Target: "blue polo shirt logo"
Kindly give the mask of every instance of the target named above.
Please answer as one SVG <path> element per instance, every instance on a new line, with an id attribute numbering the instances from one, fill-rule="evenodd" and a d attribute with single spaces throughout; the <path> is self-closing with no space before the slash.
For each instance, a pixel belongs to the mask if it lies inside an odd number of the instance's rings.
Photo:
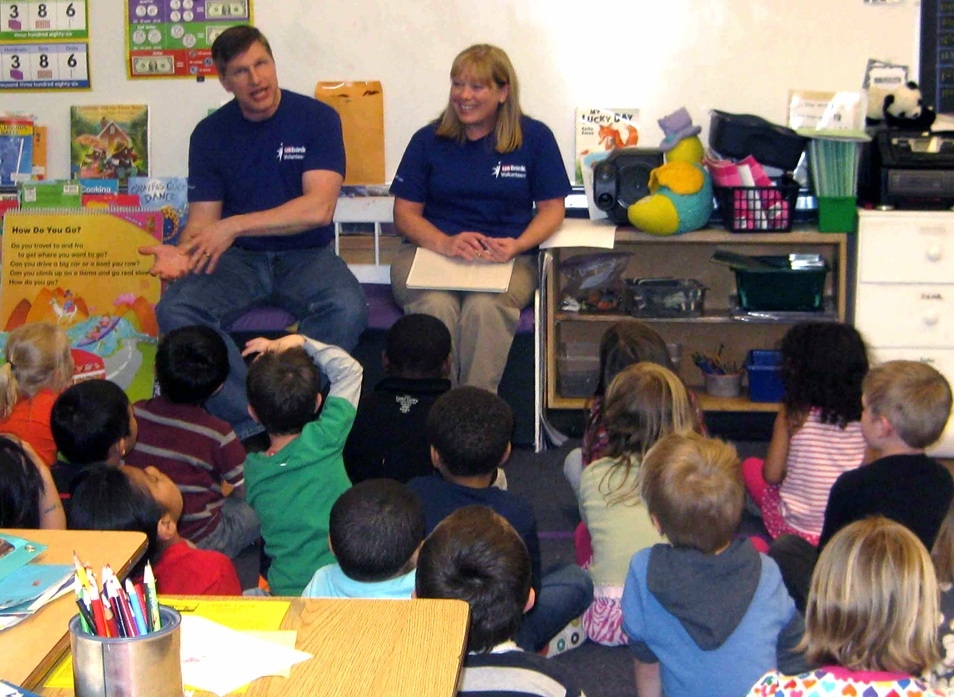
<path id="1" fill-rule="evenodd" d="M 492 174 L 495 179 L 504 178 L 527 179 L 526 166 L 515 164 L 503 164 L 499 161 L 492 169 Z"/>
<path id="2" fill-rule="evenodd" d="M 294 146 L 292 145 L 286 146 L 282 142 L 278 148 L 277 157 L 278 161 L 303 160 L 307 149 L 305 146 Z"/>

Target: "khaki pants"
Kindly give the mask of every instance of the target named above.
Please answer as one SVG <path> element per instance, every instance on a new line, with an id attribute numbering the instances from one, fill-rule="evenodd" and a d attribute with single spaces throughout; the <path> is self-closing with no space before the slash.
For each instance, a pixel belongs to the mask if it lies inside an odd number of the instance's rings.
<path id="1" fill-rule="evenodd" d="M 452 361 L 451 380 L 456 385 L 470 385 L 496 392 L 506 364 L 509 352 L 522 309 L 530 304 L 538 284 L 537 255 L 521 255 L 516 258 L 509 288 L 503 293 L 466 292 L 435 290 L 408 289 L 406 283 L 417 247 L 405 244 L 391 265 L 391 282 L 394 298 L 406 314 L 423 313 L 439 318 L 448 328 L 452 341 Z"/>

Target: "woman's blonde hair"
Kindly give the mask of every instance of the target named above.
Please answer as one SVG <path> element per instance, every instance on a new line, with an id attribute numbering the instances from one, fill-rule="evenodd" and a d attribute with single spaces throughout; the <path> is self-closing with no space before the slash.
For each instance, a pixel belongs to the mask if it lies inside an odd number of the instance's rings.
<path id="1" fill-rule="evenodd" d="M 640 362 L 628 366 L 612 380 L 606 394 L 603 411 L 608 440 L 605 456 L 617 458 L 617 463 L 606 472 L 600 483 L 600 489 L 609 504 L 624 502 L 635 505 L 641 501 L 636 476 L 631 476 L 646 453 L 661 437 L 669 433 L 695 430 L 695 417 L 686 388 L 678 376 L 668 369 L 655 363 Z"/>
<path id="2" fill-rule="evenodd" d="M 485 85 L 495 84 L 498 88 L 508 87 L 508 93 L 504 102 L 499 106 L 494 131 L 494 148 L 497 153 L 507 153 L 518 149 L 522 144 L 522 130 L 520 122 L 522 113 L 519 102 L 519 87 L 516 74 L 508 56 L 502 49 L 488 44 L 476 44 L 464 50 L 454 59 L 450 73 L 451 79 L 467 78 Z M 438 118 L 437 136 L 452 139 L 460 143 L 464 142 L 466 137 L 464 125 L 458 118 L 449 99 L 443 114 Z"/>
<path id="3" fill-rule="evenodd" d="M 20 397 L 31 398 L 42 388 L 48 388 L 58 393 L 70 384 L 74 367 L 70 347 L 70 341 L 64 330 L 53 324 L 45 322 L 35 322 L 17 328 L 8 335 L 5 352 L 6 361 L 0 369 L 0 418 L 7 418 Z"/>
<path id="4" fill-rule="evenodd" d="M 806 630 L 801 645 L 810 663 L 834 664 L 854 670 L 887 671 L 918 675 L 937 662 L 938 588 L 930 556 L 916 535 L 901 524 L 879 516 L 852 523 L 838 532 L 823 549 L 813 574 L 806 610 Z"/>

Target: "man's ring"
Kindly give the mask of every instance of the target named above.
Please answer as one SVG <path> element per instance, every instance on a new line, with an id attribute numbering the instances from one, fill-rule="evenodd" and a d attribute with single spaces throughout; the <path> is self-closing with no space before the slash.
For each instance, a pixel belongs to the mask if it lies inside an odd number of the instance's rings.
<path id="1" fill-rule="evenodd" d="M 202 255 L 207 258 L 210 257 L 211 257 L 211 253 L 207 252 Z"/>

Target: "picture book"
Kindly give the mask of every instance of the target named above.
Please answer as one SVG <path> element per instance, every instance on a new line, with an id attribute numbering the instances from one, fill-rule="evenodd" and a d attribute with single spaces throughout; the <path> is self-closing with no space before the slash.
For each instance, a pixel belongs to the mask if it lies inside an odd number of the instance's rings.
<path id="1" fill-rule="evenodd" d="M 132 176 L 149 176 L 149 129 L 148 106 L 126 104 L 122 105 L 84 105 L 71 107 L 70 122 L 71 178 L 118 179 L 122 183 Z"/>
<path id="2" fill-rule="evenodd" d="M 160 297 L 160 280 L 148 274 L 154 258 L 138 254 L 138 247 L 156 244 L 161 237 L 162 217 L 158 211 L 81 209 L 74 211 L 10 211 L 4 216 L 0 281 L 0 353 L 2 356 L 9 331 L 33 321 L 49 321 L 64 328 L 74 348 L 91 354 L 84 359 L 84 372 L 104 371 L 107 378 L 122 386 L 133 401 L 153 396 L 153 371 L 158 328 L 154 309 Z"/>
<path id="3" fill-rule="evenodd" d="M 0 186 L 8 186 L 31 180 L 33 172 L 33 149 L 34 122 L 32 116 L 11 114 L 0 114 Z"/>
<path id="4" fill-rule="evenodd" d="M 163 219 L 162 242 L 168 244 L 177 244 L 180 232 L 186 227 L 189 211 L 187 177 L 130 177 L 128 184 L 128 194 L 139 196 L 141 208 L 148 210 L 157 210 L 162 213 Z"/>
<path id="5" fill-rule="evenodd" d="M 32 169 L 33 179 L 38 180 L 46 179 L 47 161 L 48 126 L 42 125 L 34 124 L 33 137 L 33 146 Z"/>
<path id="6" fill-rule="evenodd" d="M 575 160 L 576 184 L 583 184 L 582 167 L 587 156 L 596 153 L 602 153 L 605 157 L 605 152 L 617 148 L 637 145 L 639 112 L 638 108 L 611 108 L 577 107 L 576 112 L 575 145 L 576 155 Z"/>
<path id="7" fill-rule="evenodd" d="M 36 181 L 20 184 L 20 207 L 24 209 L 75 208 L 81 207 L 81 184 L 74 180 L 50 180 L 40 182 Z"/>

